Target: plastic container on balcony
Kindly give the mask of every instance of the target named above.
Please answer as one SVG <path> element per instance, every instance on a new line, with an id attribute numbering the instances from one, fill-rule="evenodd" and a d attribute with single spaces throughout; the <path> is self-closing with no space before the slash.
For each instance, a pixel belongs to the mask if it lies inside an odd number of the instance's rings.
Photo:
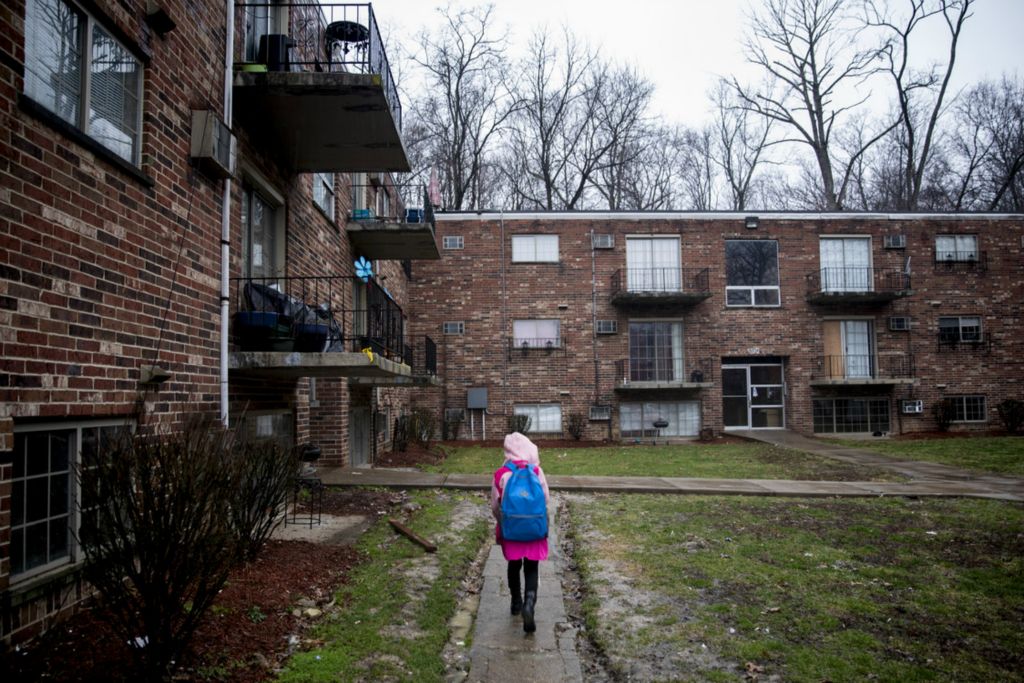
<path id="1" fill-rule="evenodd" d="M 271 311 L 240 311 L 235 314 L 234 321 L 234 329 L 239 345 L 243 350 L 252 351 L 290 351 L 295 342 L 292 333 L 291 319 Z"/>
<path id="2" fill-rule="evenodd" d="M 354 220 L 368 220 L 373 219 L 373 212 L 369 209 L 356 209 L 352 211 L 352 216 Z"/>
<path id="3" fill-rule="evenodd" d="M 406 213 L 405 217 L 406 223 L 419 223 L 423 222 L 423 210 L 418 208 L 410 208 L 406 209 Z"/>
<path id="4" fill-rule="evenodd" d="M 307 323 L 301 323 L 294 326 L 294 350 L 300 352 L 324 352 L 329 334 L 329 326 L 325 324 Z"/>

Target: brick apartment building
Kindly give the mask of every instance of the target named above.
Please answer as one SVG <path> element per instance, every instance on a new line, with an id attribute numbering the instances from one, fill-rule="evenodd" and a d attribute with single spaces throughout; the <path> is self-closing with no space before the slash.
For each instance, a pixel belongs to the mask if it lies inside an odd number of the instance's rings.
<path id="1" fill-rule="evenodd" d="M 432 382 L 433 341 L 408 335 L 404 307 L 413 259 L 438 258 L 430 205 L 421 189 L 396 185 L 392 173 L 410 170 L 401 134 L 401 105 L 370 5 L 168 0 L 11 0 L 0 9 L 0 557 L 0 636 L 6 644 L 31 638 L 88 591 L 79 580 L 74 469 L 79 454 L 131 419 L 139 402 L 147 408 L 140 429 L 173 428 L 194 413 L 210 414 L 259 438 L 319 446 L 324 464 L 366 463 L 385 440 L 392 420 L 407 411 L 417 385 Z"/>
<path id="2" fill-rule="evenodd" d="M 574 419 L 583 425 L 584 438 L 620 440 L 698 436 L 745 428 L 786 428 L 806 433 L 896 434 L 936 429 L 931 407 L 942 398 L 952 398 L 954 430 L 1000 429 L 996 406 L 1007 398 L 1023 399 L 1024 216 L 910 214 L 462 213 L 438 215 L 442 260 L 418 264 L 409 295 L 417 302 L 413 328 L 440 339 L 438 371 L 444 386 L 425 393 L 449 419 L 463 419 L 459 438 L 478 438 L 500 436 L 512 414 L 530 415 L 533 434 L 562 438 Z"/>

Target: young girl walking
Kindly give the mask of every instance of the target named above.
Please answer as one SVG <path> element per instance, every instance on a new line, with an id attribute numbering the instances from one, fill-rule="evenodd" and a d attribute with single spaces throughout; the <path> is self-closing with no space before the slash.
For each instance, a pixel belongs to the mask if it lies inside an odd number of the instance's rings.
<path id="1" fill-rule="evenodd" d="M 542 486 L 546 505 L 550 503 L 550 492 L 539 459 L 538 447 L 521 433 L 516 432 L 506 435 L 504 442 L 504 463 L 494 474 L 491 492 L 491 510 L 498 523 L 496 527 L 496 538 L 502 549 L 504 557 L 508 562 L 507 576 L 511 595 L 511 615 L 522 614 L 524 631 L 531 633 L 536 630 L 534 615 L 538 586 L 538 563 L 548 558 L 548 546 L 547 537 L 530 541 L 515 541 L 502 538 L 501 529 L 501 504 L 503 491 L 513 472 L 506 466 L 510 461 L 515 468 L 525 466 L 533 468 Z M 525 594 L 521 592 L 520 571 L 525 577 Z"/>

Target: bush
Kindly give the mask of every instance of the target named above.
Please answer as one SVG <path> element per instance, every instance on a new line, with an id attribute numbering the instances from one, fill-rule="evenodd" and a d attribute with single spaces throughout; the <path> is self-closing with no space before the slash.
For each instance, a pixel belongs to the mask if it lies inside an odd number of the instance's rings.
<path id="1" fill-rule="evenodd" d="M 170 676 L 200 621 L 223 586 L 232 567 L 261 544 L 278 519 L 281 497 L 295 471 L 273 458 L 292 463 L 277 447 L 240 443 L 213 418 L 196 417 L 181 432 L 132 435 L 126 431 L 117 439 L 92 452 L 84 448 L 79 473 L 82 486 L 80 542 L 85 557 L 84 576 L 104 597 L 123 640 L 131 645 L 140 680 L 160 680 Z M 267 485 L 271 492 L 258 490 Z"/>
<path id="2" fill-rule="evenodd" d="M 463 415 L 460 413 L 457 417 L 444 420 L 442 426 L 442 438 L 445 440 L 458 440 L 460 429 L 463 422 Z"/>
<path id="3" fill-rule="evenodd" d="M 954 404 L 950 398 L 945 398 L 938 401 L 932 405 L 932 413 L 938 428 L 941 432 L 947 432 L 955 416 Z"/>
<path id="4" fill-rule="evenodd" d="M 393 446 L 396 451 L 404 452 L 407 448 L 409 442 L 414 441 L 427 449 L 436 435 L 437 421 L 433 413 L 426 409 L 414 409 L 411 414 L 400 416 L 396 421 L 393 439 Z"/>
<path id="5" fill-rule="evenodd" d="M 526 415 L 511 415 L 508 420 L 508 428 L 509 432 L 519 432 L 525 434 L 527 433 L 531 425 L 531 418 Z"/>
<path id="6" fill-rule="evenodd" d="M 1015 434 L 1019 432 L 1024 422 L 1024 402 L 1014 399 L 1006 399 L 997 405 L 997 411 L 1006 431 L 1011 434 Z"/>
<path id="7" fill-rule="evenodd" d="M 571 413 L 568 420 L 567 431 L 574 440 L 580 441 L 585 431 L 587 421 L 584 415 L 580 413 Z"/>

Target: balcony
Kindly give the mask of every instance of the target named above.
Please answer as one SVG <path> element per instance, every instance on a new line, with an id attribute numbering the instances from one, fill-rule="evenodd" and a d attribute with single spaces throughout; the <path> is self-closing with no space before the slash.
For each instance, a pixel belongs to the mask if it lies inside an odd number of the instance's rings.
<path id="1" fill-rule="evenodd" d="M 235 123 L 246 127 L 255 142 L 262 144 L 291 172 L 410 171 L 410 164 L 401 138 L 402 108 L 373 10 L 369 4 L 331 4 L 292 2 L 257 4 L 237 2 L 235 20 L 238 36 L 236 43 L 233 108 Z"/>
<path id="2" fill-rule="evenodd" d="M 350 377 L 350 383 L 357 384 L 367 384 L 375 386 L 441 386 L 441 382 L 437 375 L 437 354 L 436 345 L 431 337 L 425 335 L 411 339 L 409 344 L 405 345 L 402 358 L 406 365 L 410 367 L 411 371 L 409 375 L 393 375 L 385 378 L 371 377 Z"/>
<path id="3" fill-rule="evenodd" d="M 563 339 L 559 337 L 547 337 L 543 338 L 507 338 L 507 352 L 509 360 L 521 359 L 525 358 L 544 359 L 552 357 L 564 357 L 568 355 Z"/>
<path id="4" fill-rule="evenodd" d="M 611 279 L 611 300 L 612 305 L 645 307 L 658 306 L 693 306 L 709 298 L 711 294 L 709 283 L 709 269 L 663 268 L 633 268 L 616 270 Z"/>
<path id="5" fill-rule="evenodd" d="M 355 209 L 346 228 L 352 246 L 360 254 L 369 259 L 400 260 L 421 259 L 440 259 L 435 234 L 436 226 L 433 207 L 425 188 L 421 185 L 400 185 L 387 187 L 381 186 L 353 186 L 353 192 L 367 196 L 369 190 L 376 192 L 393 191 L 394 197 L 380 213 L 372 209 Z"/>
<path id="6" fill-rule="evenodd" d="M 634 357 L 616 361 L 615 390 L 620 392 L 660 390 L 699 390 L 713 386 L 711 379 L 711 358 L 698 359 L 688 362 L 682 358 L 672 358 L 658 359 L 647 357 L 641 358 Z"/>
<path id="7" fill-rule="evenodd" d="M 812 371 L 811 386 L 868 386 L 913 384 L 915 380 L 914 357 L 908 354 L 886 354 L 848 355 L 826 355 L 818 358 L 816 367 Z"/>
<path id="8" fill-rule="evenodd" d="M 979 252 L 975 250 L 965 251 L 935 251 L 934 272 L 938 274 L 951 273 L 981 273 L 987 271 L 987 252 Z"/>
<path id="9" fill-rule="evenodd" d="M 940 330 L 937 336 L 937 349 L 940 353 L 965 352 L 987 353 L 991 351 L 993 345 L 991 335 L 980 331 L 971 332 L 952 330 Z"/>
<path id="10" fill-rule="evenodd" d="M 912 294 L 909 274 L 900 270 L 878 270 L 867 267 L 829 267 L 810 273 L 806 276 L 807 286 L 807 302 L 814 304 L 880 304 L 889 302 Z"/>
<path id="11" fill-rule="evenodd" d="M 301 276 L 273 278 L 232 278 L 234 307 L 232 326 L 234 350 L 230 355 L 229 367 L 232 374 L 239 375 L 281 378 L 317 377 L 348 377 L 375 384 L 414 383 L 408 348 L 403 341 L 404 317 L 400 307 L 372 280 L 366 283 L 366 308 L 342 308 L 339 302 L 352 300 L 351 285 L 361 279 L 345 276 Z"/>

